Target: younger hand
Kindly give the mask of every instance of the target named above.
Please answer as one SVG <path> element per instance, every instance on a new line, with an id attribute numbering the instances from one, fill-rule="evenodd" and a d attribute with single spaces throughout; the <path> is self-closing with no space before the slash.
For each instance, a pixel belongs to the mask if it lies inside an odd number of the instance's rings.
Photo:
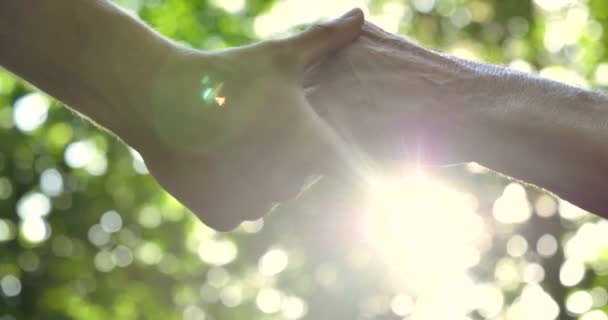
<path id="1" fill-rule="evenodd" d="M 204 223 L 213 228 L 222 231 L 231 230 L 244 220 L 257 219 L 269 211 L 275 203 L 288 199 L 298 194 L 306 178 L 341 166 L 335 138 L 304 98 L 301 84 L 305 68 L 352 42 L 359 35 L 363 19 L 361 11 L 356 10 L 340 19 L 315 27 L 289 39 L 264 42 L 219 52 L 206 53 L 180 48 L 160 69 L 160 74 L 152 87 L 150 119 L 150 142 L 138 147 L 151 173 L 165 189 L 199 216 Z"/>

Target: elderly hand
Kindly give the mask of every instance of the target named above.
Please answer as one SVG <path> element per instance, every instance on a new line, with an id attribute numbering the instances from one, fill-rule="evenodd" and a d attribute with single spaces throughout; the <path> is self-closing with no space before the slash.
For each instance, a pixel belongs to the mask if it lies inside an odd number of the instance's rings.
<path id="1" fill-rule="evenodd" d="M 383 166 L 408 162 L 423 164 L 439 165 L 472 160 L 468 158 L 466 143 L 469 125 L 474 119 L 475 107 L 492 98 L 490 90 L 484 91 L 489 81 L 487 70 L 481 65 L 448 56 L 425 49 L 403 38 L 386 32 L 369 22 L 365 22 L 362 34 L 356 42 L 330 59 L 309 69 L 306 78 L 306 96 L 319 115 L 329 123 L 348 144 L 352 154 L 359 162 L 362 172 L 374 171 L 378 163 Z"/>

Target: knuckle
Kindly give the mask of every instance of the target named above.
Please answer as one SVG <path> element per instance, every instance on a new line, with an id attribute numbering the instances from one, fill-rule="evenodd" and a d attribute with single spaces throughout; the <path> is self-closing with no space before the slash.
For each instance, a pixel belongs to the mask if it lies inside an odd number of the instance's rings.
<path id="1" fill-rule="evenodd" d="M 321 24 L 316 24 L 312 26 L 311 25 L 310 31 L 316 33 L 321 36 L 327 36 L 336 33 L 338 28 L 336 24 L 332 23 L 319 23 Z"/>

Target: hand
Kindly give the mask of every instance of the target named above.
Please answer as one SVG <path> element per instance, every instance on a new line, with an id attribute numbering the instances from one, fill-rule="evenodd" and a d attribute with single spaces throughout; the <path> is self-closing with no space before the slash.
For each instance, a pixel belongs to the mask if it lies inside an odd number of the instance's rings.
<path id="1" fill-rule="evenodd" d="M 376 162 L 384 165 L 396 163 L 400 165 L 407 161 L 425 165 L 441 165 L 473 160 L 468 158 L 466 140 L 478 111 L 474 108 L 492 99 L 490 87 L 490 67 L 444 55 L 425 49 L 405 39 L 386 32 L 366 21 L 362 34 L 355 43 L 328 60 L 309 69 L 306 78 L 306 97 L 321 117 L 327 121 L 348 142 L 353 154 L 361 160 L 361 171 L 369 170 Z"/>
<path id="2" fill-rule="evenodd" d="M 471 161 L 475 161 L 502 174 L 548 190 L 560 197 L 591 212 L 608 218 L 608 206 L 604 190 L 608 150 L 605 143 L 608 132 L 606 125 L 608 96 L 499 66 L 476 63 L 427 50 L 404 39 L 387 33 L 367 22 L 357 42 L 331 59 L 309 70 L 306 79 L 306 96 L 319 115 L 328 122 L 349 145 L 349 150 L 359 158 L 359 170 L 372 179 L 387 168 L 387 164 L 395 164 L 400 171 L 407 161 L 422 165 L 442 165 Z M 382 164 L 382 170 L 377 170 L 376 164 Z"/>
<path id="3" fill-rule="evenodd" d="M 161 66 L 159 75 L 152 86 L 152 110 L 148 112 L 149 142 L 136 147 L 142 155 L 151 173 L 163 187 L 200 217 L 202 221 L 212 228 L 223 231 L 232 229 L 244 220 L 259 218 L 271 209 L 273 204 L 297 195 L 308 177 L 340 166 L 340 158 L 336 150 L 336 138 L 305 100 L 301 86 L 304 69 L 353 41 L 360 33 L 363 17 L 359 9 L 341 18 L 330 23 L 318 26 L 289 39 L 270 41 L 214 53 L 203 53 L 182 48 Z"/>

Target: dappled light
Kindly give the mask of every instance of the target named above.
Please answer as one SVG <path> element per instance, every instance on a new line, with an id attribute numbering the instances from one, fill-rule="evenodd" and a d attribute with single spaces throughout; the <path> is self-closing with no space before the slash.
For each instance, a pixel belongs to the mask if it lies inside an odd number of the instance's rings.
<path id="1" fill-rule="evenodd" d="M 368 239 L 381 251 L 397 271 L 397 275 L 406 290 L 419 294 L 432 294 L 452 279 L 466 276 L 466 270 L 480 262 L 481 253 L 478 247 L 480 242 L 489 240 L 480 217 L 476 214 L 473 201 L 465 196 L 438 183 L 427 177 L 422 173 L 418 172 L 402 178 L 396 177 L 394 181 L 380 181 L 373 185 L 371 205 L 362 224 L 366 231 Z M 456 304 L 463 304 L 459 300 Z"/>
<path id="2" fill-rule="evenodd" d="M 6 71 L 0 69 L 0 320 L 34 319 L 289 320 L 306 319 L 367 320 L 384 319 L 407 320 L 554 320 L 559 319 L 608 320 L 608 222 L 546 191 L 497 174 L 479 162 L 436 168 L 424 163 L 395 165 L 403 171 L 373 166 L 383 178 L 367 181 L 363 191 L 351 192 L 346 185 L 334 194 L 323 190 L 323 182 L 338 180 L 331 176 L 318 179 L 301 194 L 273 207 L 265 217 L 243 222 L 232 232 L 217 232 L 202 223 L 153 179 L 142 154 Z M 521 71 L 584 88 L 608 91 L 608 7 L 604 0 L 371 0 L 367 1 L 285 0 L 252 1 L 238 0 L 116 0 L 130 14 L 138 16 L 156 30 L 188 47 L 207 50 L 223 49 L 263 39 L 292 35 L 307 25 L 336 16 L 355 6 L 360 6 L 369 20 L 392 33 L 398 33 L 433 49 L 468 59 L 505 65 Z M 221 115 L 233 112 L 232 82 L 199 72 L 192 81 L 170 86 L 193 86 L 193 115 L 188 120 L 223 127 L 213 117 L 196 118 L 206 109 Z M 182 123 L 157 129 L 160 138 L 173 139 Z M 526 166 L 525 155 L 512 154 L 511 158 Z M 207 191 L 181 186 L 195 194 Z M 249 190 L 265 187 L 261 181 Z M 158 117 L 171 116 L 171 108 Z"/>

